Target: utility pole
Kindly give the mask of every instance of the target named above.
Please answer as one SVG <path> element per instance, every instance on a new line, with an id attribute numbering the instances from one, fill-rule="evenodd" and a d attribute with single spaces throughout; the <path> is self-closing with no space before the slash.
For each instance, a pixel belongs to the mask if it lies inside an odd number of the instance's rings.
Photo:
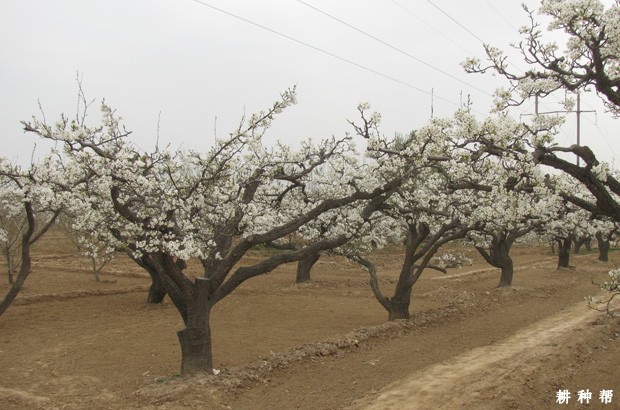
<path id="1" fill-rule="evenodd" d="M 576 111 L 576 145 L 579 146 L 581 142 L 580 127 L 581 120 L 580 122 L 581 113 L 587 113 L 592 112 L 596 113 L 596 110 L 581 110 L 580 92 L 577 92 Z M 553 111 L 539 112 L 539 97 L 537 93 L 534 97 L 535 97 L 535 115 L 554 114 L 567 114 L 572 111 L 563 110 Z M 578 155 L 576 161 L 577 166 L 581 165 L 580 164 L 580 159 Z M 533 114 L 521 114 L 521 116 L 528 116 Z"/>
<path id="2" fill-rule="evenodd" d="M 576 105 L 577 109 L 576 110 L 576 125 L 577 141 L 577 145 L 580 146 L 580 116 L 581 112 L 580 99 L 580 94 L 581 93 L 577 92 L 577 100 Z M 577 166 L 581 165 L 580 164 L 580 159 L 578 155 L 577 157 Z"/>

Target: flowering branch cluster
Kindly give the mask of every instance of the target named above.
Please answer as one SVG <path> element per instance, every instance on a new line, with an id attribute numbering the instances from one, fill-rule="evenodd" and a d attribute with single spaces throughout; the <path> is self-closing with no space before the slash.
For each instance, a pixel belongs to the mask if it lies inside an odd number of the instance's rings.
<path id="1" fill-rule="evenodd" d="M 568 39 L 563 48 L 554 42 L 545 42 L 543 30 L 534 15 L 534 11 L 523 6 L 529 17 L 529 24 L 520 29 L 523 39 L 515 47 L 521 54 L 524 61 L 533 67 L 522 74 L 516 74 L 516 70 L 509 66 L 506 54 L 495 46 L 485 45 L 489 65 L 483 66 L 479 59 L 471 58 L 462 63 L 467 72 L 483 73 L 491 69 L 509 79 L 510 87 L 496 92 L 497 106 L 500 110 L 509 105 L 519 105 L 526 99 L 535 95 L 544 97 L 557 90 L 563 89 L 573 91 L 592 88 L 605 99 L 608 109 L 615 114 L 620 114 L 620 62 L 619 58 L 620 30 L 620 7 L 617 2 L 607 7 L 599 0 L 543 0 L 539 12 L 552 20 L 546 30 L 564 32 Z"/>

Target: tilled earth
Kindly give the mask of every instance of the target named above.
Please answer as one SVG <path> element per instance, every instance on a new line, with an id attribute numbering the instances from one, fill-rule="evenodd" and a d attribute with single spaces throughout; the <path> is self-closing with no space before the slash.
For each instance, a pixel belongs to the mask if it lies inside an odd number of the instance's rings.
<path id="1" fill-rule="evenodd" d="M 322 257 L 313 271 L 313 283 L 294 285 L 294 266 L 286 266 L 244 284 L 215 308 L 212 314 L 216 376 L 179 377 L 180 354 L 176 333 L 183 323 L 171 302 L 153 306 L 145 303 L 149 278 L 127 259 L 120 257 L 104 268 L 101 281 L 96 283 L 87 263 L 60 234 L 51 235 L 36 248 L 34 268 L 19 298 L 0 319 L 0 409 L 202 408 L 263 409 L 413 408 L 532 409 L 556 408 L 620 408 L 620 371 L 618 367 L 620 323 L 589 309 L 583 298 L 600 293 L 592 281 L 602 283 L 620 258 L 612 251 L 610 263 L 596 262 L 596 252 L 571 256 L 574 269 L 555 270 L 556 260 L 545 247 L 516 247 L 513 252 L 516 270 L 512 289 L 498 289 L 499 270 L 488 268 L 469 247 L 454 247 L 449 251 L 467 254 L 475 264 L 450 270 L 448 275 L 428 270 L 414 287 L 410 321 L 386 322 L 387 314 L 371 295 L 367 274 L 355 265 L 337 257 Z M 378 264 L 381 287 L 387 295 L 392 290 L 403 254 L 398 250 L 370 255 Z M 612 404 L 603 406 L 597 397 L 602 389 L 616 391 Z M 571 391 L 569 405 L 556 405 L 556 392 L 561 389 Z M 588 389 L 593 392 L 590 405 L 577 403 L 577 391 Z M 247 259 L 258 260 L 258 252 Z"/>

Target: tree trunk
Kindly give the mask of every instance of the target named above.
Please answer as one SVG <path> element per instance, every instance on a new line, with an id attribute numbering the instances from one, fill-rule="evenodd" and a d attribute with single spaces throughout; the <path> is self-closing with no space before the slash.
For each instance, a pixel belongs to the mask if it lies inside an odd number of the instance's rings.
<path id="1" fill-rule="evenodd" d="M 402 301 L 398 301 L 393 299 L 388 302 L 389 309 L 388 307 L 388 321 L 392 321 L 400 319 L 409 319 L 410 317 L 409 310 L 410 300 Z"/>
<path id="2" fill-rule="evenodd" d="M 585 247 L 588 252 L 591 252 L 592 250 L 592 239 L 593 238 L 589 237 L 585 240 L 584 245 Z"/>
<path id="3" fill-rule="evenodd" d="M 312 253 L 307 257 L 298 261 L 298 264 L 296 274 L 296 283 L 298 284 L 312 281 L 310 275 L 312 268 L 317 261 L 320 257 L 320 254 L 316 253 Z"/>
<path id="4" fill-rule="evenodd" d="M 92 269 L 96 282 L 100 282 L 100 278 L 98 272 L 97 265 L 97 261 L 96 257 L 92 256 L 91 255 L 91 259 Z"/>
<path id="5" fill-rule="evenodd" d="M 213 365 L 212 364 L 212 349 L 211 332 L 209 322 L 210 310 L 206 309 L 197 317 L 192 317 L 196 320 L 206 322 L 202 325 L 189 325 L 184 329 L 177 332 L 178 338 L 180 343 L 182 356 L 181 367 L 181 375 L 186 376 L 201 373 L 205 373 L 212 374 Z M 189 315 L 190 319 L 193 315 Z"/>
<path id="6" fill-rule="evenodd" d="M 513 262 L 510 256 L 511 247 L 515 239 L 506 235 L 502 236 L 495 236 L 491 242 L 489 250 L 479 246 L 475 246 L 475 247 L 488 264 L 501 269 L 500 281 L 498 287 L 508 287 L 512 286 L 512 282 L 514 270 Z"/>
<path id="7" fill-rule="evenodd" d="M 398 320 L 399 319 L 410 319 L 409 309 L 413 285 L 411 283 L 408 279 L 409 275 L 399 278 L 393 297 L 388 299 L 386 308 L 388 311 L 388 321 Z"/>
<path id="8" fill-rule="evenodd" d="M 19 293 L 30 271 L 30 260 L 26 261 L 22 261 L 22 265 L 16 279 L 7 293 L 4 299 L 0 303 L 0 316 L 5 312 Z"/>
<path id="9" fill-rule="evenodd" d="M 27 230 L 23 235 L 22 240 L 22 252 L 21 265 L 16 279 L 4 298 L 0 303 L 0 316 L 5 312 L 19 293 L 22 288 L 25 281 L 31 270 L 30 243 L 30 239 L 32 236 L 34 229 L 34 218 L 32 210 L 29 203 L 26 208 L 29 221 L 29 226 Z"/>
<path id="10" fill-rule="evenodd" d="M 210 315 L 211 307 L 209 299 L 211 292 L 211 282 L 208 278 L 196 278 L 193 286 L 191 299 L 187 306 L 186 328 L 177 332 L 181 348 L 182 357 L 181 370 L 181 375 L 185 376 L 200 373 L 205 373 L 212 374 L 212 344 L 210 324 Z"/>
<path id="11" fill-rule="evenodd" d="M 162 303 L 165 297 L 168 292 L 165 287 L 156 269 L 149 263 L 148 258 L 141 258 L 135 257 L 130 251 L 126 251 L 127 255 L 142 268 L 148 273 L 151 278 L 151 283 L 148 294 L 147 299 L 147 303 L 152 304 L 157 304 Z"/>
<path id="12" fill-rule="evenodd" d="M 163 285 L 163 284 L 155 272 L 151 276 L 152 281 L 149 290 L 147 298 L 147 303 L 152 304 L 158 304 L 162 303 L 167 293 Z"/>
<path id="13" fill-rule="evenodd" d="M 603 238 L 603 236 L 601 233 L 597 233 L 596 235 L 598 246 L 599 251 L 599 255 L 598 260 L 601 261 L 605 262 L 609 261 L 608 254 L 610 247 L 610 241 Z"/>
<path id="14" fill-rule="evenodd" d="M 570 251 L 571 245 L 571 238 L 566 238 L 557 240 L 558 246 L 558 269 L 563 268 L 569 268 Z"/>
<path id="15" fill-rule="evenodd" d="M 511 287 L 512 283 L 514 269 L 512 260 L 509 256 L 501 268 L 501 272 L 500 281 L 498 287 Z"/>

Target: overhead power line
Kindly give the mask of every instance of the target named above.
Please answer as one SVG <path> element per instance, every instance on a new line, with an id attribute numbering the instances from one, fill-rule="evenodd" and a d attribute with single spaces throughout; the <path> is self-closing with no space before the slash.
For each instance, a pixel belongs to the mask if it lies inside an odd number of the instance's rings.
<path id="1" fill-rule="evenodd" d="M 454 45 L 464 51 L 469 55 L 473 55 L 474 53 L 467 49 L 457 42 L 452 39 L 443 32 L 442 30 L 438 29 L 421 18 L 414 13 L 409 9 L 405 7 L 401 4 L 394 0 L 389 0 L 399 8 L 404 11 L 419 22 L 425 25 Z"/>
<path id="2" fill-rule="evenodd" d="M 201 5 L 229 16 L 269 32 L 278 36 L 282 37 L 299 44 L 354 66 L 409 88 L 430 96 L 433 94 L 416 86 L 356 62 L 323 49 L 288 35 L 235 14 L 212 5 L 201 0 L 191 0 Z M 460 106 L 460 103 L 435 95 L 433 97 L 453 105 Z"/>
<path id="3" fill-rule="evenodd" d="M 488 96 L 494 97 L 493 95 L 445 71 L 411 54 L 397 47 L 346 22 L 302 0 L 297 0 L 298 3 L 302 4 L 311 9 L 332 19 L 361 34 L 378 42 L 383 45 L 400 53 L 414 60 L 459 82 Z"/>
<path id="4" fill-rule="evenodd" d="M 426 1 L 454 22 L 471 35 L 479 41 L 484 44 L 484 41 L 470 30 L 449 14 L 435 4 L 430 0 L 426 0 Z"/>
<path id="5" fill-rule="evenodd" d="M 482 44 L 486 44 L 484 40 L 482 39 L 471 30 L 455 18 L 450 14 L 438 6 L 430 0 L 425 0 L 435 8 L 468 33 Z M 514 28 L 512 24 L 502 13 L 487 0 L 485 1 L 491 8 Z M 511 63 L 515 68 L 522 73 L 526 72 L 524 69 L 513 63 Z M 406 11 L 406 9 L 393 0 L 391 0 L 392 2 Z M 419 20 L 413 13 L 409 12 L 412 16 Z M 552 97 L 561 102 L 557 97 L 553 96 Z M 514 31 L 518 31 L 516 27 Z M 506 62 L 510 62 L 507 59 Z"/>
<path id="6" fill-rule="evenodd" d="M 514 26 L 512 21 L 511 21 L 500 12 L 490 1 L 486 0 L 485 1 L 490 8 L 491 8 L 511 27 L 516 31 L 518 32 L 518 28 Z"/>

